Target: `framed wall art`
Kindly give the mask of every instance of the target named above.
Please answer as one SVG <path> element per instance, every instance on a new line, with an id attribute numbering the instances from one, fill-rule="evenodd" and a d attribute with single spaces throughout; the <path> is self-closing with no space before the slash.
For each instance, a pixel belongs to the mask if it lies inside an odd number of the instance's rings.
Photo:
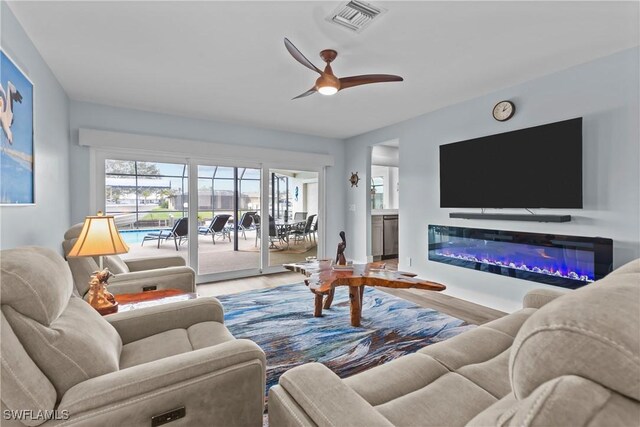
<path id="1" fill-rule="evenodd" d="M 33 84 L 23 71 L 18 67 L 4 51 L 0 49 L 0 200 L 0 205 L 29 205 L 35 203 L 34 148 L 34 127 Z"/>

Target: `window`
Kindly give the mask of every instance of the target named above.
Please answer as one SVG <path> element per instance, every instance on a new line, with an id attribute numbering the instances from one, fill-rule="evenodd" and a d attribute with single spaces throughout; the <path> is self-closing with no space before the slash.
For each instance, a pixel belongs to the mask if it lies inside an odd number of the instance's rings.
<path id="1" fill-rule="evenodd" d="M 198 219 L 203 222 L 211 220 L 216 214 L 229 214 L 235 217 L 234 208 L 236 193 L 238 197 L 238 218 L 246 211 L 260 211 L 260 169 L 239 168 L 220 166 L 212 166 L 198 165 Z M 237 173 L 238 192 L 235 191 L 236 173 Z"/>
<path id="2" fill-rule="evenodd" d="M 187 215 L 187 166 L 183 164 L 115 160 L 107 159 L 105 163 L 105 188 L 106 210 L 107 214 L 114 215 L 119 229 L 153 228 L 171 226 L 174 220 Z"/>
<path id="3" fill-rule="evenodd" d="M 371 187 L 371 204 L 372 202 L 371 209 L 384 209 L 384 178 L 381 176 L 377 176 L 372 178 Z"/>

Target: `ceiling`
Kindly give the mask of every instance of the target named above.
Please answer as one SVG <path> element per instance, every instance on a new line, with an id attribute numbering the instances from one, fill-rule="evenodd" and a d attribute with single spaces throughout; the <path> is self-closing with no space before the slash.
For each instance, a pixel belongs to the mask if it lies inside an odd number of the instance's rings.
<path id="1" fill-rule="evenodd" d="M 389 10 L 358 35 L 324 20 L 341 2 L 228 1 L 190 2 L 185 1 L 141 2 L 9 2 L 10 7 L 71 99 L 337 138 L 350 137 L 628 48 L 638 44 L 638 2 L 380 2 L 370 1 Z M 292 101 L 293 97 L 312 87 L 317 75 L 293 60 L 282 43 L 286 36 L 317 66 L 322 65 L 317 52 L 330 47 L 340 52 L 332 67 L 338 76 L 377 73 L 399 74 L 406 81 L 350 88 L 330 97 L 316 95 Z"/>

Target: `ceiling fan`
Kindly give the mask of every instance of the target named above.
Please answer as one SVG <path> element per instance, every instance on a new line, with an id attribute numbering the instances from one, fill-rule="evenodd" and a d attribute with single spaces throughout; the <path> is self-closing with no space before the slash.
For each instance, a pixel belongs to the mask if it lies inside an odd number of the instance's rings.
<path id="1" fill-rule="evenodd" d="M 343 89 L 366 84 L 386 82 L 403 81 L 402 77 L 394 75 L 382 74 L 371 74 L 354 76 L 339 78 L 334 75 L 330 64 L 337 56 L 337 51 L 330 49 L 322 50 L 319 55 L 326 64 L 323 72 L 312 63 L 285 37 L 284 43 L 289 53 L 300 63 L 310 69 L 320 74 L 320 76 L 316 81 L 314 87 L 292 99 L 297 99 L 311 95 L 317 92 L 324 95 L 332 95 Z"/>

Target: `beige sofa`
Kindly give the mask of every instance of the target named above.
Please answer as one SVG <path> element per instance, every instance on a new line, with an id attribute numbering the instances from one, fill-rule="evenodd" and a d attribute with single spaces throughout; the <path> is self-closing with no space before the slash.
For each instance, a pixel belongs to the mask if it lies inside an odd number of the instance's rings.
<path id="1" fill-rule="evenodd" d="M 602 280 L 567 294 L 553 291 L 535 291 L 525 297 L 523 309 L 443 342 L 428 346 L 413 354 L 342 380 L 322 364 L 313 363 L 287 371 L 269 394 L 269 419 L 271 427 L 299 426 L 640 426 L 640 259 L 615 271 Z"/>
<path id="2" fill-rule="evenodd" d="M 236 340 L 223 325 L 223 308 L 215 298 L 202 298 L 129 311 L 102 317 L 84 301 L 72 293 L 73 283 L 70 270 L 61 256 L 48 249 L 29 247 L 0 251 L 1 343 L 1 405 L 3 426 L 151 426 L 153 417 L 184 407 L 184 416 L 171 423 L 172 426 L 262 426 L 265 383 L 265 355 L 256 344 L 247 340 Z"/>
<path id="3" fill-rule="evenodd" d="M 109 291 L 114 294 L 133 293 L 143 292 L 143 288 L 160 289 L 178 289 L 188 292 L 196 292 L 195 271 L 191 268 L 186 266 L 184 258 L 179 256 L 159 257 L 128 260 L 124 261 L 118 255 L 103 257 L 104 267 L 108 268 L 115 276 L 109 280 Z M 99 268 L 96 259 L 89 257 L 67 258 L 78 294 L 85 299 L 88 295 L 90 276 Z M 66 256 L 72 248 L 80 234 L 83 224 L 79 223 L 70 228 L 65 234 L 62 244 L 63 251 Z"/>

